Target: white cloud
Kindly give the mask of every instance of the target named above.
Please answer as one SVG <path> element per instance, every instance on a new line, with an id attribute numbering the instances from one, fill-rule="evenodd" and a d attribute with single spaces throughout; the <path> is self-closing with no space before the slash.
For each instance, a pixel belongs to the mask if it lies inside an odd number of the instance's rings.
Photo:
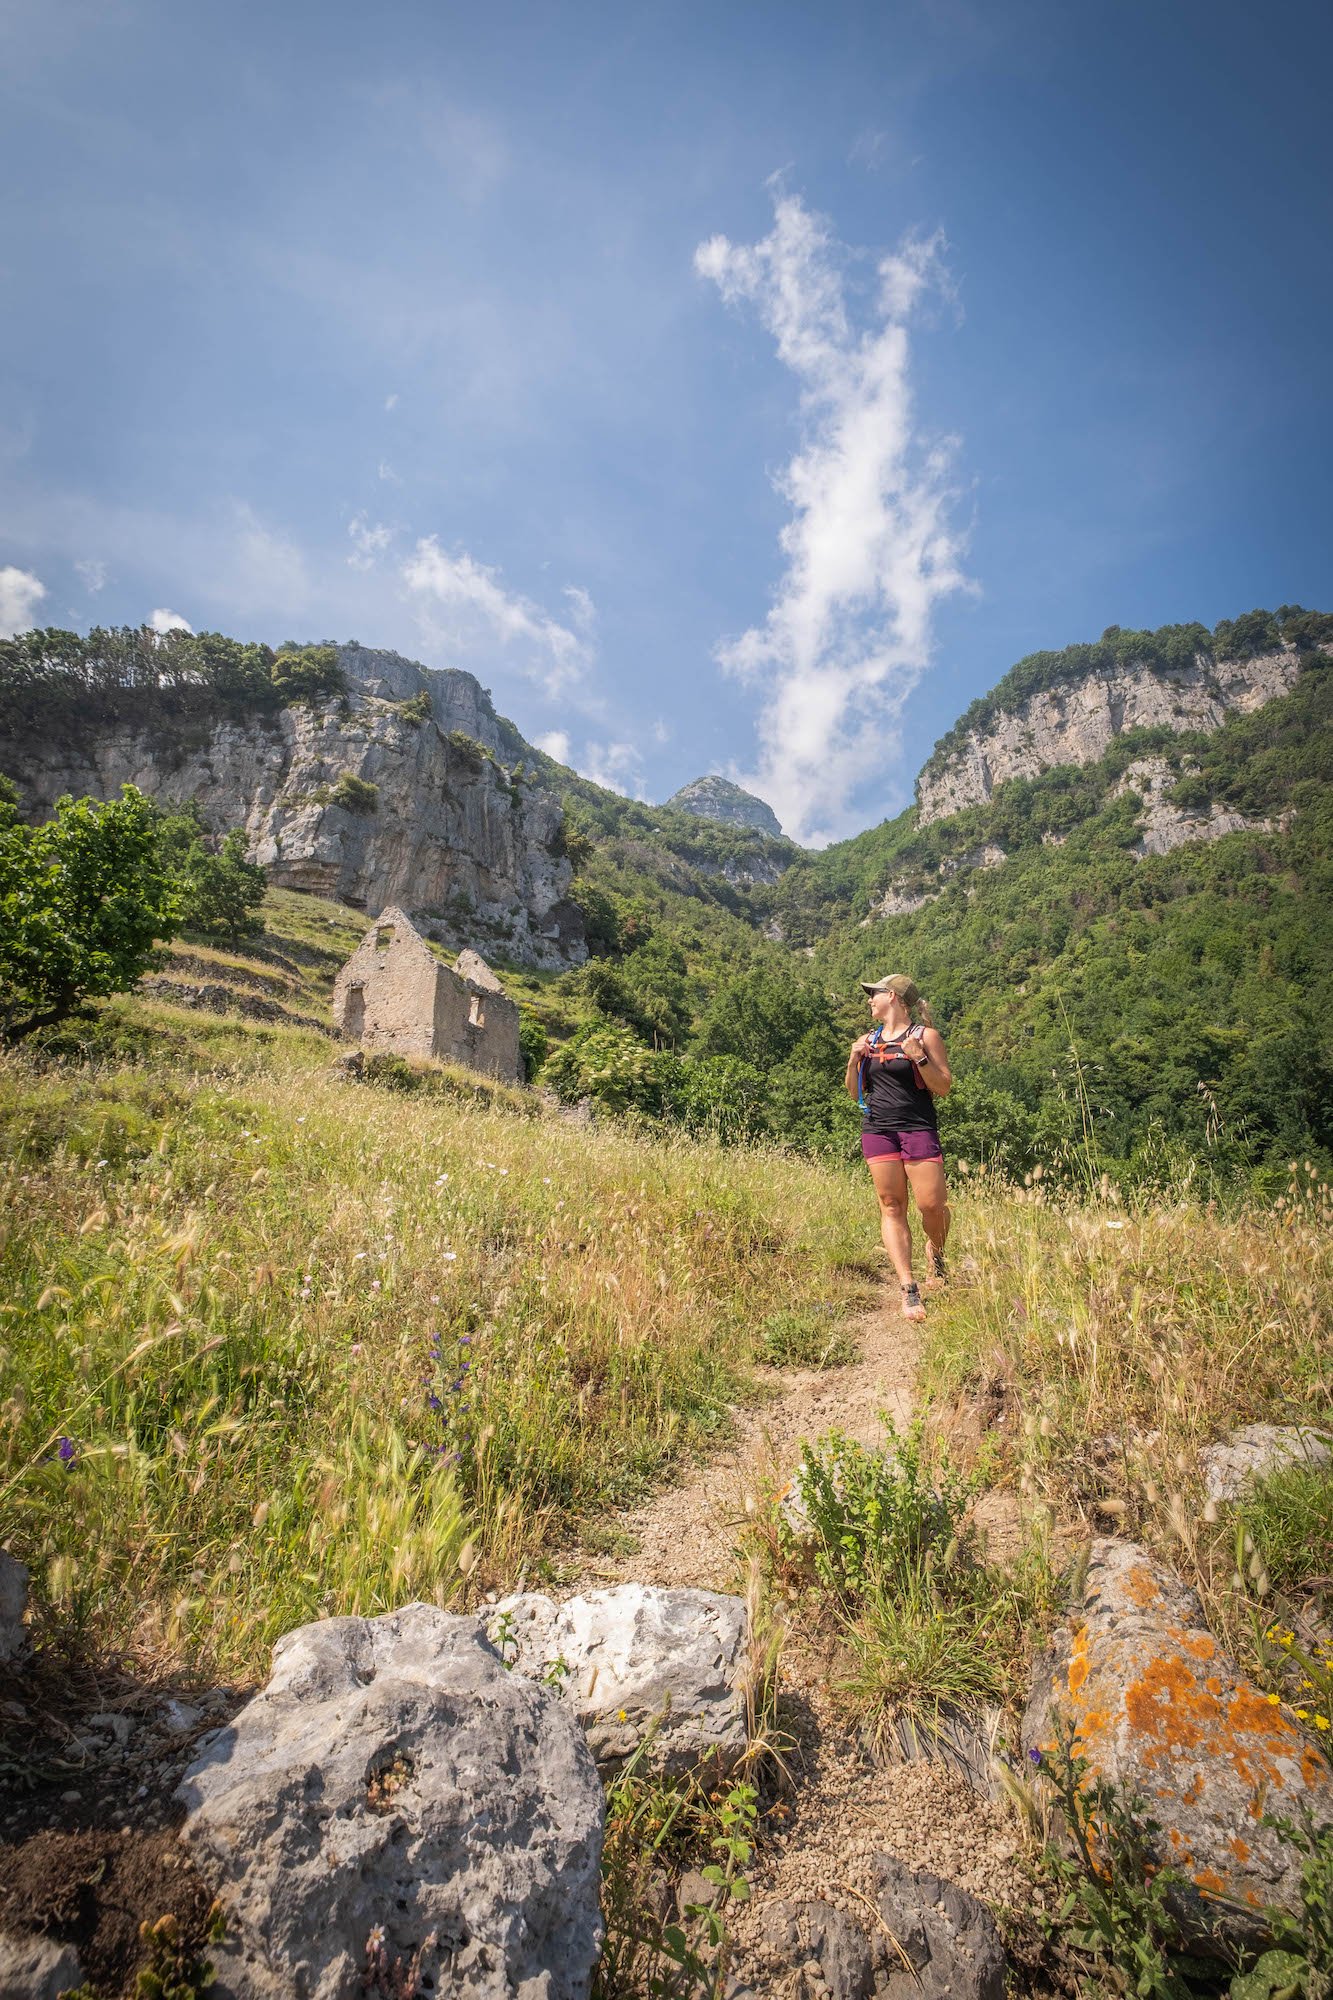
<path id="1" fill-rule="evenodd" d="M 585 743 L 584 752 L 575 767 L 583 777 L 609 790 L 640 799 L 646 798 L 641 755 L 636 745 L 624 741 L 594 742 Z"/>
<path id="2" fill-rule="evenodd" d="M 189 633 L 194 630 L 184 618 L 169 609 L 160 608 L 153 611 L 148 623 L 151 630 L 160 635 L 165 635 L 173 631 L 182 631 Z"/>
<path id="3" fill-rule="evenodd" d="M 397 406 L 399 402 L 399 393 L 393 392 L 386 397 L 384 404 L 384 410 L 391 413 Z"/>
<path id="4" fill-rule="evenodd" d="M 592 661 L 591 626 L 596 614 L 591 598 L 576 585 L 565 591 L 573 603 L 572 628 L 558 622 L 530 600 L 505 590 L 497 570 L 479 562 L 465 551 L 450 555 L 433 536 L 418 541 L 414 555 L 402 566 L 402 579 L 421 602 L 424 622 L 433 638 L 467 654 L 493 651 L 497 644 L 552 695 L 558 695 L 582 678 Z"/>
<path id="5" fill-rule="evenodd" d="M 0 567 L 0 638 L 9 638 L 32 627 L 35 606 L 47 595 L 45 587 L 36 576 L 13 565 Z"/>
<path id="6" fill-rule="evenodd" d="M 90 559 L 75 562 L 74 568 L 82 580 L 88 593 L 95 595 L 103 589 L 108 579 L 108 566 L 105 561 Z"/>
<path id="7" fill-rule="evenodd" d="M 382 523 L 370 524 L 365 514 L 357 514 L 348 525 L 348 534 L 353 543 L 353 552 L 346 559 L 348 566 L 357 570 L 367 570 L 374 567 L 378 559 L 387 549 L 392 538 L 392 530 Z"/>
<path id="8" fill-rule="evenodd" d="M 571 745 L 568 732 L 561 730 L 552 730 L 534 738 L 535 746 L 559 763 L 568 766 L 570 762 Z"/>
<path id="9" fill-rule="evenodd" d="M 378 477 L 381 482 L 391 483 L 398 485 L 402 485 L 402 480 L 388 461 L 382 460 L 378 462 L 377 471 Z"/>
<path id="10" fill-rule="evenodd" d="M 901 711 L 931 654 L 933 614 L 939 599 L 968 585 L 960 566 L 964 539 L 952 526 L 954 440 L 925 445 L 914 433 L 907 322 L 930 290 L 951 295 L 939 237 L 906 239 L 877 265 L 878 289 L 862 329 L 856 322 L 845 251 L 797 196 L 778 195 L 772 233 L 754 245 L 734 245 L 720 235 L 698 247 L 694 264 L 730 304 L 752 303 L 801 389 L 802 444 L 774 481 L 792 512 L 779 537 L 786 568 L 765 621 L 717 649 L 723 667 L 764 690 L 757 769 L 736 779 L 768 800 L 793 838 L 817 845 L 858 823 L 851 796 L 899 751 Z"/>

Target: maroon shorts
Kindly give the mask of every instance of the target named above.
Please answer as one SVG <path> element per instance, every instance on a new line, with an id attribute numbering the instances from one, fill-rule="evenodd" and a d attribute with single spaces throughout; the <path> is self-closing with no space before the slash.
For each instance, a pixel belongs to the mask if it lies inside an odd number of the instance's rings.
<path id="1" fill-rule="evenodd" d="M 896 1131 L 886 1135 L 863 1131 L 861 1140 L 863 1155 L 867 1162 L 882 1159 L 900 1160 L 912 1163 L 943 1159 L 938 1133 L 929 1129 L 911 1129 Z"/>

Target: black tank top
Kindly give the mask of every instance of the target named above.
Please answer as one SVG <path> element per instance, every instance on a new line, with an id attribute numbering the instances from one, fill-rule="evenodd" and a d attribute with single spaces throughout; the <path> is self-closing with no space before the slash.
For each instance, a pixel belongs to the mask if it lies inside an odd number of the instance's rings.
<path id="1" fill-rule="evenodd" d="M 899 1046 L 891 1040 L 883 1045 L 887 1053 L 882 1056 L 874 1049 L 862 1066 L 862 1089 L 865 1100 L 864 1130 L 877 1134 L 908 1130 L 939 1131 L 933 1095 L 919 1075 L 917 1067 L 906 1057 L 892 1052 Z"/>

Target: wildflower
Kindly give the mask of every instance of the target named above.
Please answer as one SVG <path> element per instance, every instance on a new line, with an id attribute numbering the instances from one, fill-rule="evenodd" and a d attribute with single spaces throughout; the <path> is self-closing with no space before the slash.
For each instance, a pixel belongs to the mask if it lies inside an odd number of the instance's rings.
<path id="1" fill-rule="evenodd" d="M 1327 1733 L 1333 1725 L 1330 1724 L 1329 1718 L 1323 1715 L 1317 1715 L 1314 1719 L 1316 1728 Z"/>
<path id="2" fill-rule="evenodd" d="M 430 1302 L 434 1305 L 439 1305 L 441 1301 L 440 1299 L 440 1295 L 432 1295 Z"/>
<path id="3" fill-rule="evenodd" d="M 383 1925 L 377 1924 L 369 1932 L 366 1943 L 367 1952 L 378 1952 L 384 1948 L 386 1935 Z"/>
<path id="4" fill-rule="evenodd" d="M 1280 1698 L 1278 1694 L 1274 1693 L 1270 1693 L 1266 1698 L 1270 1705 L 1280 1705 Z"/>
<path id="5" fill-rule="evenodd" d="M 459 1337 L 459 1344 L 465 1346 L 471 1345 L 472 1337 L 469 1333 Z"/>
<path id="6" fill-rule="evenodd" d="M 353 1261 L 361 1261 L 367 1256 L 367 1252 L 364 1249 L 355 1253 Z"/>
<path id="7" fill-rule="evenodd" d="M 443 1255 L 443 1261 L 457 1261 L 457 1253 L 450 1251 L 446 1251 Z"/>
<path id="8" fill-rule="evenodd" d="M 427 1399 L 428 1405 L 432 1410 L 437 1411 L 443 1407 L 441 1398 L 438 1395 L 432 1394 Z"/>
<path id="9" fill-rule="evenodd" d="M 1029 1750 L 1028 1755 L 1029 1759 L 1035 1767 L 1040 1767 L 1042 1760 L 1042 1751 L 1035 1747 Z"/>
<path id="10" fill-rule="evenodd" d="M 373 1281 L 370 1287 L 372 1291 L 377 1291 L 381 1290 L 381 1281 Z"/>
<path id="11" fill-rule="evenodd" d="M 353 1356 L 358 1356 L 362 1351 L 362 1344 L 358 1342 L 352 1344 L 350 1351 Z"/>
<path id="12" fill-rule="evenodd" d="M 73 1440 L 66 1436 L 61 1436 L 58 1442 L 57 1454 L 61 1462 L 67 1465 L 73 1461 L 76 1456 L 77 1449 Z"/>

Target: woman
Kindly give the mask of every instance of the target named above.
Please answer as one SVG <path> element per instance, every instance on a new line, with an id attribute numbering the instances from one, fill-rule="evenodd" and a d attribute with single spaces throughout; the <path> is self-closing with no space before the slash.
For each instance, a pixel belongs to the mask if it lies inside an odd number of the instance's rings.
<path id="1" fill-rule="evenodd" d="M 861 1145 L 880 1203 L 882 1240 L 901 1284 L 904 1318 L 923 1321 L 926 1312 L 913 1274 L 911 1235 L 906 1213 L 909 1186 L 927 1237 L 930 1273 L 937 1286 L 946 1280 L 945 1245 L 951 1221 L 934 1099 L 947 1095 L 952 1081 L 945 1046 L 913 981 L 895 974 L 861 986 L 868 997 L 876 1026 L 852 1045 L 845 1079 L 847 1091 L 861 1103 L 865 1122 Z"/>

